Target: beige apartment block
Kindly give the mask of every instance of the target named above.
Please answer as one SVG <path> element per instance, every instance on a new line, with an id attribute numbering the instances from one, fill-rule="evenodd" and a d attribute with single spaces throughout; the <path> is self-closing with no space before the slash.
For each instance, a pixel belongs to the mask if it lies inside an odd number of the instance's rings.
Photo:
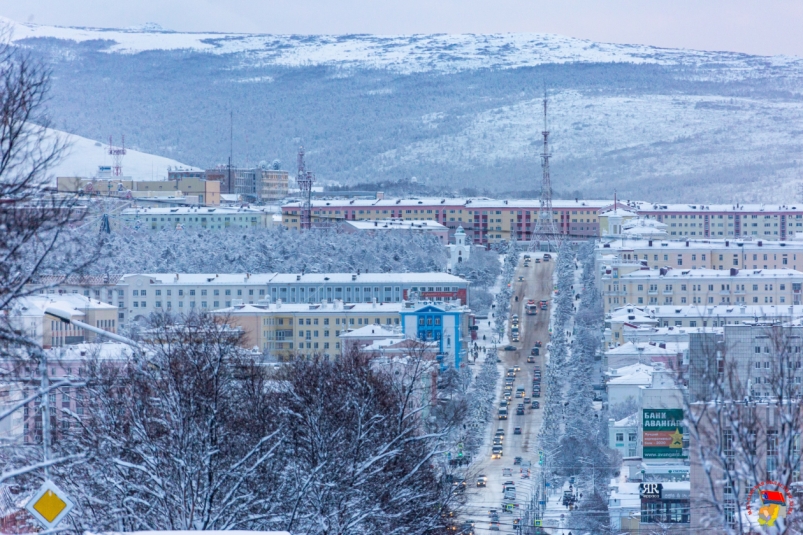
<path id="1" fill-rule="evenodd" d="M 201 176 L 203 172 L 184 172 L 185 176 L 178 176 L 173 180 L 134 180 L 129 177 L 103 178 L 57 177 L 57 191 L 116 196 L 124 195 L 128 192 L 143 192 L 160 196 L 174 196 L 181 194 L 188 196 L 197 196 L 199 205 L 216 206 L 220 205 L 220 183 L 213 180 L 207 180 Z"/>
<path id="2" fill-rule="evenodd" d="M 599 244 L 596 251 L 598 264 L 612 263 L 646 265 L 651 268 L 669 267 L 687 269 L 720 269 L 741 268 L 758 269 L 784 269 L 803 270 L 803 241 L 737 240 L 646 240 L 618 239 Z"/>
<path id="3" fill-rule="evenodd" d="M 803 272 L 783 269 L 747 269 L 743 270 L 683 269 L 662 268 L 658 270 L 640 269 L 636 265 L 606 267 L 600 276 L 600 287 L 606 314 L 623 305 L 630 304 L 638 306 L 643 305 L 701 306 L 725 304 L 744 305 L 801 305 L 801 288 L 803 284 Z"/>
<path id="4" fill-rule="evenodd" d="M 341 333 L 370 325 L 380 325 L 386 328 L 400 328 L 400 313 L 405 303 L 362 303 L 350 304 L 337 301 L 331 303 L 307 304 L 288 304 L 280 302 L 273 304 L 238 304 L 212 312 L 232 326 L 241 328 L 245 335 L 244 347 L 257 348 L 282 360 L 301 355 L 310 358 L 316 354 L 328 358 L 337 358 L 341 353 Z"/>

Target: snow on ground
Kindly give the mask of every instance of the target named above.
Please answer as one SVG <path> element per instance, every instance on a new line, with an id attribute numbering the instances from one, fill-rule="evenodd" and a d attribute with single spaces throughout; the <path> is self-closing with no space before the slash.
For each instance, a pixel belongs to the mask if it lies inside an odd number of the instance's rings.
<path id="1" fill-rule="evenodd" d="M 70 144 L 68 153 L 51 171 L 53 177 L 65 176 L 92 177 L 97 176 L 98 166 L 112 166 L 112 158 L 108 153 L 108 142 L 99 142 L 79 136 L 53 130 L 53 135 L 66 136 Z M 181 167 L 187 169 L 198 169 L 171 159 L 126 148 L 127 152 L 122 161 L 123 176 L 139 180 L 163 180 L 167 178 L 168 167 Z M 120 138 L 116 138 L 115 144 L 120 144 Z"/>
<path id="2" fill-rule="evenodd" d="M 32 38 L 53 38 L 83 42 L 97 40 L 114 42 L 105 50 L 109 52 L 136 53 L 151 50 L 191 50 L 219 54 L 246 53 L 251 61 L 290 66 L 334 64 L 357 67 L 385 68 L 400 72 L 449 71 L 483 68 L 508 68 L 572 62 L 607 63 L 615 62 L 698 65 L 714 63 L 745 67 L 756 61 L 772 66 L 803 65 L 803 59 L 785 56 L 762 58 L 733 53 L 666 49 L 642 45 L 627 45 L 602 43 L 550 34 L 444 34 L 399 36 L 353 35 L 344 36 L 324 35 L 319 36 L 215 33 L 183 33 L 166 31 L 154 26 L 123 29 L 83 28 L 44 26 L 0 19 L 12 27 L 16 41 Z"/>

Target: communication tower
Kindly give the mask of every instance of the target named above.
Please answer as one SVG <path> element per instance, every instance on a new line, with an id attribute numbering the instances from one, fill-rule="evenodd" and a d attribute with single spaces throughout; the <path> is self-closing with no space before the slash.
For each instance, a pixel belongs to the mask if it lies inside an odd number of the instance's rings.
<path id="1" fill-rule="evenodd" d="M 122 145 L 116 148 L 113 144 L 112 136 L 110 136 L 108 153 L 113 157 L 113 163 L 111 172 L 112 176 L 122 176 L 122 159 L 126 152 L 124 141 L 124 136 L 122 136 Z"/>
<path id="2" fill-rule="evenodd" d="M 543 169 L 539 210 L 531 240 L 528 250 L 535 251 L 543 249 L 550 250 L 557 250 L 560 244 L 561 236 L 553 219 L 552 200 L 552 191 L 549 164 L 550 154 L 548 142 L 549 133 L 547 119 L 547 96 L 545 91 L 543 102 L 544 121 L 543 140 L 543 151 L 541 155 L 542 171 Z"/>
<path id="3" fill-rule="evenodd" d="M 301 229 L 311 229 L 311 194 L 312 186 L 315 181 L 315 177 L 313 173 L 306 170 L 305 161 L 305 154 L 303 146 L 300 146 L 298 154 L 298 168 L 297 181 L 302 197 L 301 222 Z"/>

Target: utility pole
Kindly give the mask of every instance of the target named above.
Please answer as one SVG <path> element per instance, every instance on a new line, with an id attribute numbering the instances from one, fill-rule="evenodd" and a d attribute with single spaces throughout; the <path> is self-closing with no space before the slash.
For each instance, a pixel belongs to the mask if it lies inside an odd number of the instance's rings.
<path id="1" fill-rule="evenodd" d="M 42 419 L 42 441 L 43 451 L 44 475 L 46 481 L 50 479 L 49 473 L 50 473 L 48 464 L 49 458 L 50 434 L 49 396 L 48 394 L 49 382 L 47 366 L 47 354 L 44 349 L 41 354 L 40 363 L 40 372 L 41 378 L 40 391 L 42 398 L 42 409 L 41 413 Z"/>

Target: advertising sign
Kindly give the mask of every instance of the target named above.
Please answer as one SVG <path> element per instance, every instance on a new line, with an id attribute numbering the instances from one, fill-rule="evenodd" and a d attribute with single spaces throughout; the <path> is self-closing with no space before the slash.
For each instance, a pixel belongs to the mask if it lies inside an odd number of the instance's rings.
<path id="1" fill-rule="evenodd" d="M 669 459 L 684 458 L 683 447 L 683 409 L 643 409 L 643 459 Z"/>

